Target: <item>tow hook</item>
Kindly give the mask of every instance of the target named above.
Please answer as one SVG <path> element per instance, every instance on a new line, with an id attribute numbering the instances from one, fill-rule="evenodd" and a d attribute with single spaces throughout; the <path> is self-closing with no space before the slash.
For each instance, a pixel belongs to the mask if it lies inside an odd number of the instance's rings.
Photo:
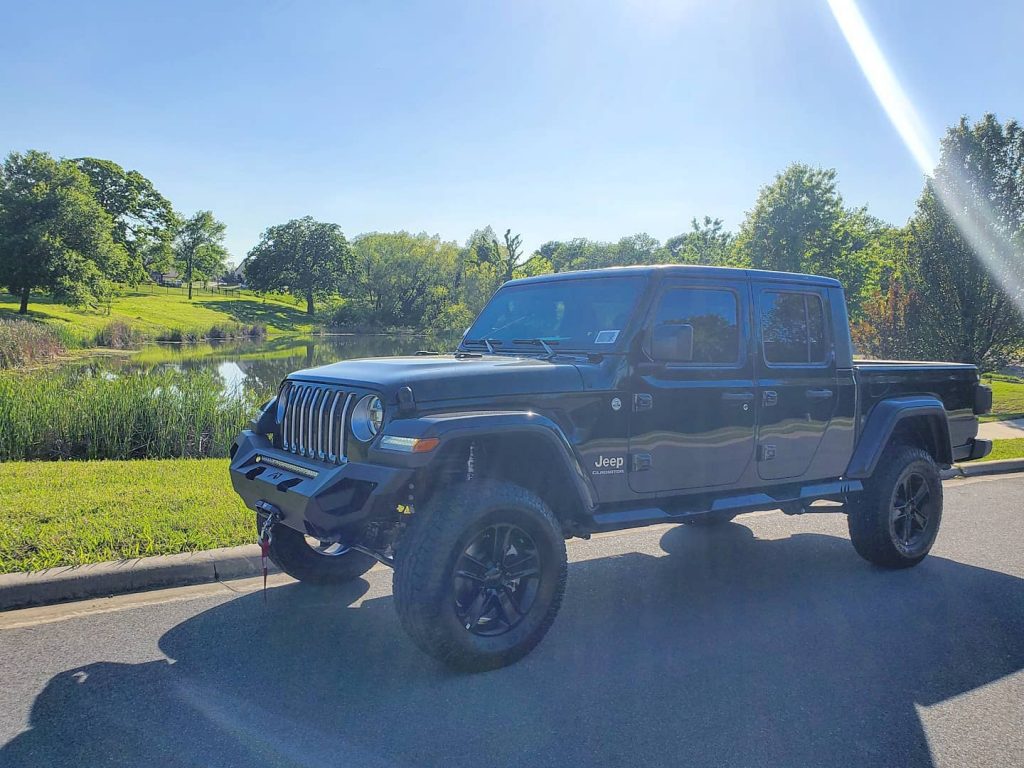
<path id="1" fill-rule="evenodd" d="M 258 512 L 266 514 L 260 529 L 258 541 L 261 549 L 261 563 L 263 579 L 263 592 L 264 604 L 266 604 L 267 596 L 268 556 L 273 534 L 273 527 L 281 517 L 281 512 L 279 508 L 263 500 L 258 500 L 254 506 Z"/>

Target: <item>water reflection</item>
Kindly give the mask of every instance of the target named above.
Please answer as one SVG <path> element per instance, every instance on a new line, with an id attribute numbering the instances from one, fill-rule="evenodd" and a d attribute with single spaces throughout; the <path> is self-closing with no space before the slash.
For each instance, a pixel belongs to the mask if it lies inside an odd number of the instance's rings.
<path id="1" fill-rule="evenodd" d="M 408 354 L 421 350 L 450 351 L 457 345 L 457 338 L 441 336 L 374 335 L 337 335 L 303 338 L 288 337 L 256 342 L 234 342 L 214 344 L 152 344 L 130 355 L 88 357 L 74 366 L 85 374 L 110 376 L 122 373 L 144 373 L 169 369 L 181 371 L 210 371 L 220 379 L 225 392 L 236 393 L 248 390 L 263 394 L 275 391 L 281 380 L 295 370 L 348 359 Z"/>

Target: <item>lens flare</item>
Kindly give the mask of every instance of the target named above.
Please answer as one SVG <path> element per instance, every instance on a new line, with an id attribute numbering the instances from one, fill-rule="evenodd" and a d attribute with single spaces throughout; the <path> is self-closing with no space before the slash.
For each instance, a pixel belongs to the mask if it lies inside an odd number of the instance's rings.
<path id="1" fill-rule="evenodd" d="M 929 147 L 931 142 L 918 114 L 876 41 L 855 0 L 826 0 L 845 39 L 881 106 L 922 172 L 927 176 L 933 175 L 937 162 Z M 1013 262 L 1022 259 L 1024 255 L 1015 249 L 1008 234 L 990 208 L 976 195 L 970 194 L 974 181 L 964 177 L 952 163 L 949 182 L 932 184 L 939 200 L 978 259 L 1002 286 L 1019 310 L 1024 314 L 1024 285 L 1011 267 Z"/>

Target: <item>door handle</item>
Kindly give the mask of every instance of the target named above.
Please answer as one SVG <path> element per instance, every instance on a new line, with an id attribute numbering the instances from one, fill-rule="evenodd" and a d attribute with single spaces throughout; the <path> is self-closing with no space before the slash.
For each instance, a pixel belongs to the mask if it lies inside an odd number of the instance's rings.
<path id="1" fill-rule="evenodd" d="M 753 393 L 749 392 L 736 393 L 728 392 L 722 394 L 721 399 L 726 402 L 739 403 L 747 403 L 753 401 L 754 397 Z"/>
<path id="2" fill-rule="evenodd" d="M 832 389 L 807 389 L 806 394 L 807 398 L 811 400 L 824 400 L 831 399 L 833 395 Z"/>

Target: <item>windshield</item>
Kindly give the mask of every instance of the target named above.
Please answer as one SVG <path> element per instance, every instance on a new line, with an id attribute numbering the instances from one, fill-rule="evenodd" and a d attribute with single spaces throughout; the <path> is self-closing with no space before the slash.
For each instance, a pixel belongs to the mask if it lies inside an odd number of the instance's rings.
<path id="1" fill-rule="evenodd" d="M 514 285 L 500 289 L 484 309 L 464 337 L 462 346 L 476 348 L 489 346 L 496 351 L 513 347 L 535 346 L 539 349 L 546 345 L 563 350 L 588 350 L 614 347 L 633 310 L 645 280 L 641 275 L 603 278 L 571 279 Z"/>

